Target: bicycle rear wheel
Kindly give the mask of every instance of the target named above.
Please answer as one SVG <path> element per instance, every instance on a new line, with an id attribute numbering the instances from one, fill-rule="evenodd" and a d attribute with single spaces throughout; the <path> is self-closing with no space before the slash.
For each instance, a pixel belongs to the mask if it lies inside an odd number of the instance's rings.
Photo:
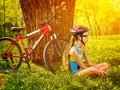
<path id="1" fill-rule="evenodd" d="M 55 40 L 49 41 L 46 45 L 44 49 L 43 55 L 44 61 L 44 62 L 46 66 L 51 72 L 55 74 L 56 71 L 60 71 L 61 70 L 62 62 L 62 57 L 65 47 L 67 43 L 67 41 L 63 39 L 57 39 Z"/>
<path id="2" fill-rule="evenodd" d="M 17 70 L 15 69 L 19 68 L 20 64 L 21 66 L 22 58 L 20 58 L 22 54 L 22 51 L 19 45 L 18 44 L 17 42 L 15 45 L 13 44 L 14 40 L 12 38 L 8 38 L 6 37 L 4 38 L 0 38 L 0 72 L 4 73 L 8 73 L 6 72 Z"/>

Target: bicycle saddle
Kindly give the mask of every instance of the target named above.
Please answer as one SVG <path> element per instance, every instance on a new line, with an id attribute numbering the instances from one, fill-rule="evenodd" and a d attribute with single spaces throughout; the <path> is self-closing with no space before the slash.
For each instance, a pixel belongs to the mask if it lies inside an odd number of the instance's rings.
<path id="1" fill-rule="evenodd" d="M 22 27 L 13 27 L 10 29 L 14 32 L 21 32 L 19 31 L 26 29 Z"/>

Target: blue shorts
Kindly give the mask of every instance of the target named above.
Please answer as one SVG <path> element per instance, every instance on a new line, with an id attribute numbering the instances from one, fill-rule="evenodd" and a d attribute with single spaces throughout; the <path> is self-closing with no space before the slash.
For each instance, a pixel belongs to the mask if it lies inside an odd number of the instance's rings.
<path id="1" fill-rule="evenodd" d="M 80 69 L 72 72 L 73 75 L 78 75 L 76 74 L 82 70 L 80 67 Z"/>

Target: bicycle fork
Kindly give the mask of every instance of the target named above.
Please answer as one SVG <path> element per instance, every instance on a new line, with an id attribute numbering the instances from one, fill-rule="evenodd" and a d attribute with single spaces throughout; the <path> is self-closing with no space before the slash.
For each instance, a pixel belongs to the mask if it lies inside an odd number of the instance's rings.
<path id="1" fill-rule="evenodd" d="M 59 51 L 61 52 L 59 53 L 61 57 L 63 53 L 62 52 L 62 48 L 58 40 L 57 41 L 57 36 L 55 32 L 54 34 L 50 36 L 51 40 L 55 41 L 53 42 L 57 44 L 53 44 L 57 46 L 53 46 L 58 48 L 58 52 Z M 57 52 L 57 50 L 55 51 Z M 56 48 L 55 47 L 55 49 L 56 49 Z"/>

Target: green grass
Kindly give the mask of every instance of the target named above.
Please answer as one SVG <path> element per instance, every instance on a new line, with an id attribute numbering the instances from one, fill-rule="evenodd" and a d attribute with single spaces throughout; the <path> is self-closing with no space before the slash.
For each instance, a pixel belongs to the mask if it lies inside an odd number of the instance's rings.
<path id="1" fill-rule="evenodd" d="M 119 86 L 120 80 L 120 35 L 116 36 L 103 36 L 96 38 L 98 39 L 92 38 L 90 38 L 89 41 L 86 46 L 87 46 L 88 53 L 90 57 L 92 62 L 97 63 L 107 62 L 109 65 L 109 71 L 113 73 L 112 74 L 111 76 L 101 77 L 82 77 L 84 76 L 76 77 L 71 75 L 71 73 L 67 72 L 57 72 L 56 75 L 53 74 L 47 70 L 46 69 L 45 67 L 34 65 L 36 64 L 31 63 L 32 68 L 29 70 L 25 68 L 25 64 L 22 64 L 18 71 L 4 75 L 0 75 L 0 89 L 5 90 L 120 90 L 120 84 Z"/>

